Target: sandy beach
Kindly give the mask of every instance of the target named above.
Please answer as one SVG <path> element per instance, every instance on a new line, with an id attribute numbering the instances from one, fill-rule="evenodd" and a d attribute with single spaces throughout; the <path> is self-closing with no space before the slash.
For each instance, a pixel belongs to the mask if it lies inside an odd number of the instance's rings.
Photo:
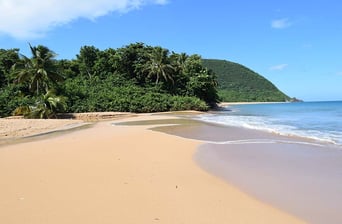
<path id="1" fill-rule="evenodd" d="M 29 142 L 0 146 L 0 177 L 1 181 L 0 194 L 0 223 L 12 224 L 69 223 L 177 223 L 305 223 L 295 217 L 249 196 L 233 186 L 201 169 L 193 160 L 196 149 L 203 142 L 179 137 L 149 130 L 149 126 L 130 126 L 112 125 L 113 121 L 97 122 L 93 127 Z M 137 117 L 121 119 L 123 121 L 168 119 L 175 119 L 170 116 L 158 116 L 142 115 Z"/>
<path id="2" fill-rule="evenodd" d="M 60 131 L 70 129 L 81 126 L 87 124 L 87 122 L 91 122 L 103 120 L 112 120 L 135 116 L 135 115 L 131 113 L 113 112 L 99 112 L 95 113 L 73 113 L 60 115 L 63 117 L 66 117 L 70 119 L 25 119 L 20 117 L 16 117 L 0 118 L 0 140 L 27 137 L 46 133 Z"/>
<path id="3" fill-rule="evenodd" d="M 9 139 L 25 137 L 41 134 L 43 133 L 72 128 L 83 124 L 84 122 L 81 120 L 52 119 L 43 120 L 37 119 L 8 119 L 0 118 L 0 139 Z"/>

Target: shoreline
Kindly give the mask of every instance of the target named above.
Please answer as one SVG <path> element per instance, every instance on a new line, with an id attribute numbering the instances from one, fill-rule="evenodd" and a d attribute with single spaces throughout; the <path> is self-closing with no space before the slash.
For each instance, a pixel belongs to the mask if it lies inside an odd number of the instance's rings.
<path id="1" fill-rule="evenodd" d="M 261 131 L 204 122 L 194 129 L 190 126 L 157 127 L 152 130 L 206 142 L 199 147 L 194 156 L 196 163 L 204 170 L 222 179 L 253 197 L 297 216 L 310 223 L 319 224 L 331 223 L 338 224 L 342 222 L 342 218 L 337 208 L 342 207 L 342 181 L 341 177 L 342 163 L 342 152 L 337 145 L 318 143 L 309 139 L 290 136 L 283 136 Z"/>
<path id="2" fill-rule="evenodd" d="M 0 192 L 0 208 L 2 212 L 0 216 L 0 221 L 4 223 L 52 223 L 149 223 L 154 222 L 169 223 L 305 223 L 291 215 L 255 199 L 242 192 L 237 188 L 214 176 L 201 169 L 193 160 L 197 147 L 201 145 L 202 141 L 188 139 L 149 130 L 149 128 L 167 124 L 132 126 L 112 125 L 126 121 L 133 121 L 179 119 L 179 117 L 167 115 L 140 115 L 138 116 L 111 121 L 102 121 L 89 128 L 70 132 L 65 135 L 59 135 L 35 141 L 0 147 L 0 177 L 5 184 Z"/>
<path id="3" fill-rule="evenodd" d="M 224 107 L 232 105 L 241 105 L 256 104 L 281 104 L 292 103 L 290 102 L 222 102 L 217 105 L 220 107 Z"/>

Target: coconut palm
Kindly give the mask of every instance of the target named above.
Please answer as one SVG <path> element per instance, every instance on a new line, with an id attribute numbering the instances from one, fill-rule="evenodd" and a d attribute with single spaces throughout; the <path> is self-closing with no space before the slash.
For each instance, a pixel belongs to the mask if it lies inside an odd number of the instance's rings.
<path id="1" fill-rule="evenodd" d="M 47 93 L 39 98 L 34 106 L 30 106 L 29 109 L 24 116 L 28 118 L 56 118 L 58 112 L 64 112 L 66 108 L 66 101 L 64 97 L 60 96 L 56 96 L 55 92 L 53 91 L 48 91 Z"/>
<path id="2" fill-rule="evenodd" d="M 174 67 L 172 66 L 168 60 L 168 50 L 164 49 L 160 47 L 155 47 L 149 55 L 149 59 L 144 66 L 143 71 L 148 73 L 148 77 L 152 77 L 155 76 L 155 82 L 157 85 L 161 77 L 166 81 L 170 81 L 169 80 L 173 83 L 174 83 L 174 81 L 172 77 L 174 71 Z"/>
<path id="3" fill-rule="evenodd" d="M 16 81 L 20 83 L 28 82 L 31 91 L 35 91 L 37 96 L 39 96 L 39 91 L 44 88 L 47 92 L 49 89 L 49 82 L 51 81 L 55 82 L 62 79 L 62 76 L 58 74 L 57 69 L 54 63 L 54 61 L 56 54 L 52 51 L 46 47 L 41 45 L 34 47 L 29 44 L 32 55 L 31 59 L 24 55 L 20 55 L 22 60 L 14 65 L 14 72 L 16 76 Z"/>
<path id="4" fill-rule="evenodd" d="M 178 53 L 173 53 L 171 56 L 171 58 L 175 68 L 179 71 L 181 72 L 185 72 L 184 71 L 186 67 L 186 62 L 189 56 L 185 53 L 177 54 Z"/>

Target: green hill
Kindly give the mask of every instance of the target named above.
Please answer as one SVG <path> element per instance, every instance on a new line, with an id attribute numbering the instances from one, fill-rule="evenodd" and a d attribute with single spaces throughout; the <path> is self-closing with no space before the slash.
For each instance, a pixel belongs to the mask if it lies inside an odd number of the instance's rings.
<path id="1" fill-rule="evenodd" d="M 206 67 L 216 73 L 218 82 L 218 93 L 222 102 L 228 102 L 277 102 L 288 101 L 292 99 L 286 95 L 282 92 L 273 84 L 269 81 L 260 75 L 251 70 L 246 67 L 239 64 L 223 60 L 207 59 L 203 59 L 202 62 L 204 67 Z"/>

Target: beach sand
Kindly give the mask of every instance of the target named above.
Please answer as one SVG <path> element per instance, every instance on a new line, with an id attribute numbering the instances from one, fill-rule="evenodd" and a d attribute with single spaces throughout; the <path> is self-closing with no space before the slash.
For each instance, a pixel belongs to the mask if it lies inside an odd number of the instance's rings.
<path id="1" fill-rule="evenodd" d="M 84 123 L 82 120 L 62 119 L 12 119 L 0 118 L 0 140 L 18 138 L 26 137 L 59 130 L 67 129 L 81 125 Z"/>
<path id="2" fill-rule="evenodd" d="M 206 223 L 248 223 L 273 223 L 305 223 L 286 213 L 257 200 L 217 177 L 211 175 L 200 168 L 193 160 L 196 149 L 202 142 L 148 130 L 149 126 L 130 126 L 112 125 L 112 121 L 97 122 L 93 127 L 29 142 L 0 146 L 0 223 L 13 224 L 32 224 L 119 223 L 141 224 L 160 223 Z M 175 117 L 142 115 L 137 117 L 124 119 L 124 121 L 142 120 L 173 119 Z"/>

